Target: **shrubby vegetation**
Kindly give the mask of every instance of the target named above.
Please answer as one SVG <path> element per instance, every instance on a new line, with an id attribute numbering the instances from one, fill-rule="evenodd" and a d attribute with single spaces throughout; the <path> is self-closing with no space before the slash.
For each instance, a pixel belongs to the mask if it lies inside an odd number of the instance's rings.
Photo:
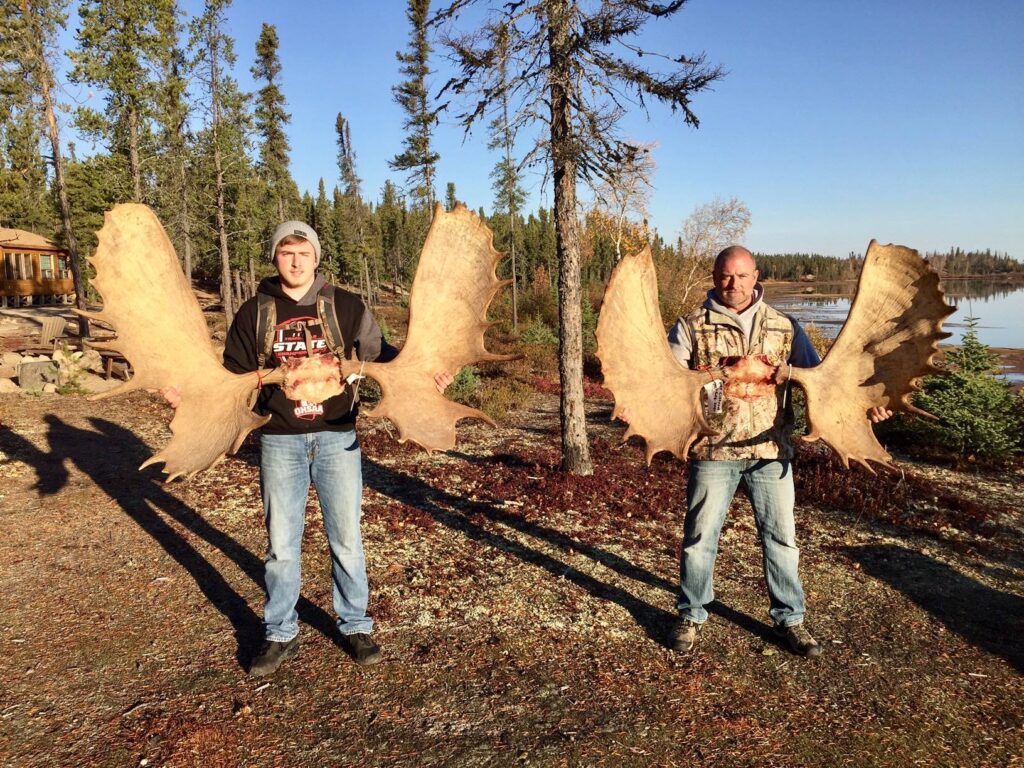
<path id="1" fill-rule="evenodd" d="M 1007 383 L 997 378 L 997 357 L 977 337 L 976 318 L 967 318 L 968 328 L 960 347 L 945 353 L 944 374 L 925 377 L 922 390 L 912 397 L 914 405 L 932 414 L 936 419 L 898 417 L 878 426 L 880 436 L 915 454 L 930 456 L 945 454 L 960 460 L 995 462 L 1003 461 L 1021 453 L 1024 448 L 1024 398 Z"/>

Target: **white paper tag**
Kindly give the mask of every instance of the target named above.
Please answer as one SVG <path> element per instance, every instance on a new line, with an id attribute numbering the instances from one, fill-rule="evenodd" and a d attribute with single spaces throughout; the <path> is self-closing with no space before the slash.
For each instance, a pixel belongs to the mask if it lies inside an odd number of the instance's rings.
<path id="1" fill-rule="evenodd" d="M 355 382 L 366 377 L 362 375 L 357 373 L 351 373 L 346 379 L 346 383 L 350 386 Z"/>
<path id="2" fill-rule="evenodd" d="M 710 382 L 704 385 L 703 389 L 705 393 L 704 403 L 705 413 L 708 415 L 714 415 L 721 414 L 723 409 L 724 382 L 718 379 Z"/>

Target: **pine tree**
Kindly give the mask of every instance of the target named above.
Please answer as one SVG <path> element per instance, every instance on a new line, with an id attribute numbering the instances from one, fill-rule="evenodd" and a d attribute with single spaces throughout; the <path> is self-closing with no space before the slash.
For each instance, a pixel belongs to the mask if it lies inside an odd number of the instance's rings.
<path id="1" fill-rule="evenodd" d="M 722 76 L 721 70 L 706 66 L 703 57 L 671 57 L 676 70 L 665 74 L 640 66 L 646 53 L 634 41 L 649 20 L 668 18 L 681 9 L 687 0 L 676 0 L 663 4 L 621 0 L 591 4 L 576 0 L 525 0 L 488 11 L 485 23 L 470 33 L 445 39 L 461 71 L 442 90 L 459 94 L 472 94 L 471 108 L 459 118 L 468 131 L 477 120 L 500 107 L 502 93 L 516 98 L 513 125 L 526 127 L 540 120 L 545 133 L 534 149 L 550 161 L 553 180 L 559 275 L 562 466 L 565 470 L 584 475 L 593 472 L 587 440 L 583 393 L 583 358 L 581 248 L 576 199 L 577 180 L 609 177 L 613 170 L 637 154 L 638 144 L 621 138 L 616 126 L 628 101 L 643 108 L 650 97 L 682 112 L 685 123 L 695 126 L 699 123 L 690 106 L 690 98 Z M 474 0 L 455 0 L 434 18 L 437 24 L 458 18 Z M 500 61 L 516 62 L 516 69 L 503 76 Z M 507 56 L 500 56 L 503 36 L 507 36 Z"/>
<path id="2" fill-rule="evenodd" d="M 156 180 L 155 207 L 178 253 L 186 279 L 192 281 L 193 222 L 192 189 L 189 164 L 192 137 L 189 122 L 191 108 L 187 86 L 191 75 L 191 65 L 179 41 L 182 31 L 175 2 L 160 7 L 155 23 L 157 32 L 166 44 L 159 61 L 160 75 L 156 84 L 154 119 L 157 128 L 156 141 L 159 153 L 155 176 Z"/>
<path id="3" fill-rule="evenodd" d="M 151 121 L 156 108 L 156 84 L 153 73 L 160 68 L 161 59 L 167 56 L 167 45 L 157 29 L 160 16 L 173 12 L 173 0 L 87 0 L 79 5 L 80 25 L 75 36 L 79 47 L 69 53 L 74 65 L 70 75 L 72 80 L 92 87 L 105 93 L 106 106 L 103 112 L 84 107 L 79 109 L 77 121 L 80 129 L 101 139 L 112 153 L 123 155 L 127 161 L 128 181 L 127 197 L 136 202 L 147 200 L 148 192 L 143 167 L 144 162 L 153 151 Z"/>
<path id="4" fill-rule="evenodd" d="M 52 231 L 54 212 L 46 181 L 45 165 L 40 149 L 43 138 L 42 105 L 38 91 L 30 80 L 30 59 L 24 55 L 31 48 L 29 31 L 22 12 L 13 10 L 0 16 L 0 226 L 18 228 L 50 235 Z"/>
<path id="5" fill-rule="evenodd" d="M 946 375 L 926 377 L 921 391 L 914 395 L 913 404 L 937 417 L 935 421 L 919 419 L 907 427 L 921 445 L 942 447 L 963 458 L 975 456 L 992 461 L 1000 461 L 1020 453 L 1024 445 L 1024 396 L 1014 393 L 1009 384 L 996 378 L 997 357 L 977 336 L 977 318 L 967 317 L 967 329 L 959 348 L 945 353 Z"/>
<path id="6" fill-rule="evenodd" d="M 519 168 L 513 157 L 513 148 L 515 141 L 515 128 L 511 120 L 509 104 L 510 98 L 507 87 L 508 79 L 508 29 L 502 28 L 496 36 L 496 74 L 499 93 L 496 114 L 490 125 L 491 136 L 487 148 L 500 151 L 501 157 L 490 175 L 493 183 L 495 213 L 503 213 L 508 225 L 503 247 L 510 255 L 512 287 L 512 309 L 513 329 L 518 330 L 518 293 L 519 287 L 515 224 L 521 208 L 525 201 L 525 193 L 521 186 Z"/>
<path id="7" fill-rule="evenodd" d="M 86 309 L 85 295 L 79 254 L 73 226 L 64 173 L 64 164 L 53 94 L 54 85 L 53 70 L 48 53 L 56 37 L 58 28 L 63 27 L 66 19 L 61 2 L 52 0 L 21 0 L 22 21 L 26 32 L 24 58 L 27 63 L 27 73 L 41 98 L 43 114 L 47 125 L 54 176 L 54 184 L 61 217 L 63 240 L 69 256 L 77 307 L 82 310 Z M 79 336 L 84 339 L 89 335 L 88 320 L 83 316 L 79 316 Z"/>
<path id="8" fill-rule="evenodd" d="M 429 62 L 430 46 L 427 33 L 427 22 L 430 0 L 409 0 L 407 17 L 412 27 L 408 53 L 397 52 L 396 57 L 402 65 L 401 72 L 407 79 L 392 89 L 397 102 L 407 115 L 402 127 L 407 131 L 403 152 L 395 156 L 388 164 L 393 170 L 406 171 L 414 206 L 432 210 L 435 198 L 434 185 L 439 154 L 431 150 L 431 132 L 437 121 L 437 112 L 431 108 L 426 83 L 430 71 Z"/>
<path id="9" fill-rule="evenodd" d="M 254 114 L 256 130 L 261 138 L 259 168 L 260 175 L 265 180 L 278 222 L 286 220 L 295 209 L 298 199 L 297 187 L 289 171 L 289 144 L 285 129 L 292 119 L 285 109 L 286 102 L 278 83 L 281 66 L 277 51 L 279 43 L 276 28 L 264 22 L 256 47 L 256 60 L 251 70 L 254 79 L 267 83 L 257 92 Z"/>
<path id="10" fill-rule="evenodd" d="M 230 197 L 238 194 L 240 187 L 238 178 L 230 188 L 227 172 L 245 164 L 245 142 L 246 116 L 244 112 L 244 98 L 238 91 L 234 81 L 226 72 L 234 62 L 233 41 L 224 31 L 226 10 L 231 0 L 207 0 L 203 14 L 191 23 L 190 46 L 196 53 L 195 70 L 205 89 L 204 102 L 207 106 L 209 122 L 205 137 L 212 163 L 212 194 L 214 205 L 216 244 L 220 265 L 221 297 L 226 323 L 230 328 L 235 313 L 230 254 L 228 244 L 228 207 Z"/>

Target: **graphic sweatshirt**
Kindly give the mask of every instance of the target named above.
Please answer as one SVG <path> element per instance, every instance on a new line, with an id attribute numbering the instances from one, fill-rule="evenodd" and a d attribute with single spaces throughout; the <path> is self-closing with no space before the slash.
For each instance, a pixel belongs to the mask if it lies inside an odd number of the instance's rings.
<path id="1" fill-rule="evenodd" d="M 283 292 L 277 276 L 261 280 L 257 293 L 273 296 L 276 306 L 276 322 L 273 335 L 273 353 L 267 357 L 266 368 L 276 368 L 285 360 L 316 354 L 329 354 L 316 309 L 316 296 L 326 280 L 319 275 L 307 295 L 297 302 Z M 350 386 L 341 394 L 319 404 L 290 400 L 280 387 L 271 385 L 261 388 L 253 411 L 272 417 L 262 430 L 269 434 L 299 434 L 322 431 L 347 431 L 354 428 L 358 406 Z M 398 352 L 384 341 L 376 320 L 357 295 L 335 287 L 334 306 L 347 358 L 354 352 L 357 358 L 366 362 L 391 360 Z M 258 370 L 258 354 L 263 341 L 257 339 L 258 299 L 254 297 L 242 304 L 227 335 L 223 359 L 226 368 L 236 374 Z M 306 350 L 304 327 L 309 329 L 313 350 Z"/>

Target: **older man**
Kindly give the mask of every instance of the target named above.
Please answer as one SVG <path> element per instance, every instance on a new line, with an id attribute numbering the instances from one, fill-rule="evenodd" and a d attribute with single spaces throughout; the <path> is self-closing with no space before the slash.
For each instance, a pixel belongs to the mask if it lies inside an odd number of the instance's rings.
<path id="1" fill-rule="evenodd" d="M 799 552 L 795 537 L 791 431 L 793 422 L 788 386 L 776 384 L 776 371 L 787 366 L 812 367 L 821 360 L 798 322 L 764 303 L 754 257 L 746 248 L 731 245 L 716 257 L 713 272 L 713 287 L 702 307 L 679 320 L 670 331 L 668 342 L 681 364 L 695 370 L 726 369 L 725 383 L 710 384 L 706 399 L 708 418 L 719 433 L 699 440 L 692 446 L 680 567 L 681 585 L 677 606 L 680 616 L 668 639 L 673 649 L 684 654 L 694 648 L 701 626 L 709 618 L 705 606 L 714 599 L 713 572 L 722 525 L 740 481 L 744 483 L 749 493 L 762 546 L 764 572 L 770 600 L 769 612 L 777 632 L 799 656 L 819 656 L 822 648 L 804 625 L 805 599 L 798 571 Z M 878 407 L 868 414 L 874 422 L 887 418 L 891 412 Z"/>

